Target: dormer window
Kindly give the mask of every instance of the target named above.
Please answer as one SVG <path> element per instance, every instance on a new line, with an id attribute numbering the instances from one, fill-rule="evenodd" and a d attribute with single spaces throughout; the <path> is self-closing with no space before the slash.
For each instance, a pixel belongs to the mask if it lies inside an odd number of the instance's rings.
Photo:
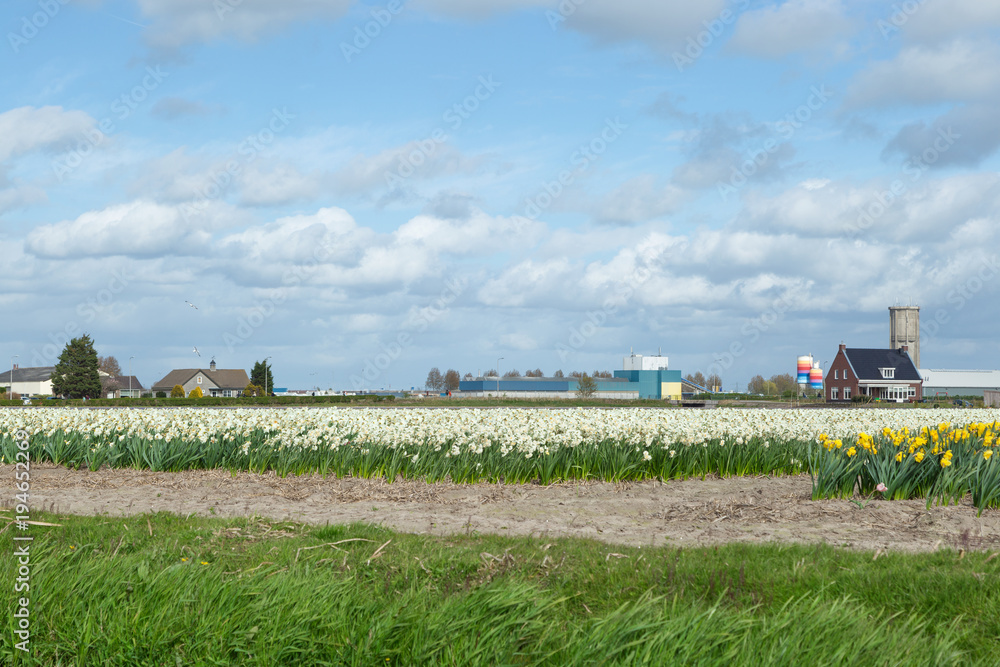
<path id="1" fill-rule="evenodd" d="M 197 378 L 197 384 L 202 384 L 202 377 L 200 374 Z"/>
<path id="2" fill-rule="evenodd" d="M 880 368 L 881 374 L 883 379 L 894 379 L 894 374 L 895 368 Z"/>

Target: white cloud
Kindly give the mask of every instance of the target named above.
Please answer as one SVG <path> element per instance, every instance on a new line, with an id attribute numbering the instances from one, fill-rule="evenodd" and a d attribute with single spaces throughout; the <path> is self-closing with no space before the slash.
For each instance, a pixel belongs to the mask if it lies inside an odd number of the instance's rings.
<path id="1" fill-rule="evenodd" d="M 946 2 L 929 2 L 923 0 L 918 3 L 918 10 L 907 13 L 902 6 L 911 7 L 908 3 L 894 3 L 883 19 L 890 28 L 886 28 L 888 36 L 895 35 L 898 31 L 891 29 L 897 27 L 907 41 L 933 43 L 952 40 L 956 37 L 986 32 L 1000 28 L 1000 3 L 979 0 L 950 0 Z"/>
<path id="2" fill-rule="evenodd" d="M 51 258 L 66 258 L 115 255 L 152 256 L 175 254 L 199 255 L 208 252 L 211 234 L 205 230 L 202 215 L 187 221 L 177 207 L 141 200 L 84 213 L 74 220 L 41 226 L 30 233 L 25 240 L 26 250 L 40 257 Z"/>
<path id="3" fill-rule="evenodd" d="M 222 38 L 232 38 L 251 43 L 264 35 L 277 33 L 290 23 L 339 18 L 345 15 L 351 4 L 350 0 L 225 0 L 209 2 L 202 0 L 137 0 L 145 19 L 150 20 L 148 40 L 152 46 L 172 49 L 193 42 L 208 42 Z"/>
<path id="4" fill-rule="evenodd" d="M 600 202 L 596 216 L 599 221 L 620 224 L 633 224 L 646 222 L 676 211 L 685 200 L 685 192 L 680 188 L 671 184 L 660 184 L 654 175 L 646 174 L 628 180 L 609 194 Z"/>
<path id="5" fill-rule="evenodd" d="M 914 46 L 903 48 L 893 60 L 879 62 L 861 72 L 850 86 L 845 104 L 848 108 L 885 107 L 901 104 L 929 105 L 944 102 L 965 102 L 996 98 L 1000 85 L 1000 47 L 993 43 L 956 40 L 946 44 L 932 47 Z"/>
<path id="6" fill-rule="evenodd" d="M 823 50 L 828 53 L 852 31 L 852 23 L 845 15 L 845 9 L 839 0 L 791 0 L 780 5 L 773 5 L 745 12 L 740 17 L 728 46 L 738 52 L 765 58 L 780 58 L 793 53 Z"/>
<path id="7" fill-rule="evenodd" d="M 476 19 L 481 19 L 493 13 L 531 9 L 542 10 L 539 21 L 545 21 L 555 29 L 568 28 L 587 34 L 602 42 L 643 41 L 658 51 L 670 51 L 684 46 L 688 38 L 693 38 L 706 29 L 705 23 L 714 22 L 727 7 L 725 0 L 705 0 L 701 2 L 690 2 L 683 0 L 622 0 L 612 3 L 598 1 L 554 3 L 548 0 L 482 0 L 475 2 L 464 0 L 421 0 L 420 6 L 436 12 Z M 560 11 L 565 5 L 568 9 Z"/>
<path id="8" fill-rule="evenodd" d="M 82 111 L 65 111 L 61 106 L 47 106 L 38 108 L 27 106 L 13 109 L 0 114 L 0 164 L 15 156 L 41 149 L 60 150 L 85 139 L 85 133 L 94 128 L 95 120 L 88 114 Z"/>

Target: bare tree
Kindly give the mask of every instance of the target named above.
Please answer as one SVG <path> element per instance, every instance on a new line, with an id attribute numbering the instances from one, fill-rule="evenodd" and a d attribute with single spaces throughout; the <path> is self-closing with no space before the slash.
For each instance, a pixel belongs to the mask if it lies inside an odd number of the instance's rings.
<path id="1" fill-rule="evenodd" d="M 490 369 L 485 373 L 484 377 L 496 377 L 497 373 L 495 369 Z"/>
<path id="2" fill-rule="evenodd" d="M 689 374 L 684 378 L 690 382 L 703 387 L 706 385 L 706 381 L 704 375 L 699 371 L 694 374 Z"/>
<path id="3" fill-rule="evenodd" d="M 751 379 L 747 386 L 747 392 L 754 394 L 766 394 L 767 382 L 762 376 L 758 374 Z"/>
<path id="4" fill-rule="evenodd" d="M 563 378 L 565 377 L 563 372 L 561 369 L 554 372 L 553 377 L 555 378 Z"/>
<path id="5" fill-rule="evenodd" d="M 536 368 L 535 370 L 530 370 L 525 372 L 525 377 L 536 377 L 540 378 L 545 376 L 541 369 Z"/>
<path id="6" fill-rule="evenodd" d="M 503 376 L 504 378 L 513 377 L 521 377 L 520 372 L 517 370 L 512 368 L 512 369 L 504 373 Z"/>
<path id="7" fill-rule="evenodd" d="M 475 379 L 475 377 L 470 373 L 472 372 L 469 372 L 465 374 L 462 379 L 466 381 L 470 381 Z"/>
<path id="8" fill-rule="evenodd" d="M 112 377 L 120 377 L 122 372 L 118 360 L 113 356 L 98 356 L 98 369 L 106 373 Z"/>
<path id="9" fill-rule="evenodd" d="M 444 388 L 450 391 L 454 391 L 459 389 L 460 380 L 460 376 L 459 372 L 453 369 L 449 369 L 445 374 L 444 379 Z"/>
<path id="10" fill-rule="evenodd" d="M 570 378 L 580 378 L 584 376 L 585 374 L 578 371 L 572 371 L 569 375 Z"/>
<path id="11" fill-rule="evenodd" d="M 428 390 L 439 391 L 444 387 L 445 380 L 440 371 L 436 366 L 430 370 L 425 383 L 425 386 Z"/>
<path id="12" fill-rule="evenodd" d="M 578 385 L 577 394 L 579 398 L 589 398 L 596 392 L 597 384 L 594 379 L 584 374 L 579 379 L 577 385 Z"/>
<path id="13" fill-rule="evenodd" d="M 707 384 L 706 387 L 711 391 L 722 391 L 723 383 L 721 377 L 717 374 L 711 374 L 706 380 Z"/>

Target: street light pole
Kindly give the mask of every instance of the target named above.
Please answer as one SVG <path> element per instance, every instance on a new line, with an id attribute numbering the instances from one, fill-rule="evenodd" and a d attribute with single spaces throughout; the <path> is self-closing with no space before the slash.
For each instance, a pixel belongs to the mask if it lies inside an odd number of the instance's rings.
<path id="1" fill-rule="evenodd" d="M 13 355 L 11 358 L 11 366 L 10 383 L 8 399 L 11 399 L 13 394 L 13 377 L 14 363 L 14 359 L 19 358 L 19 355 Z"/>
<path id="2" fill-rule="evenodd" d="M 132 381 L 131 362 L 134 356 L 130 356 L 129 361 L 129 398 L 132 399 Z"/>
<path id="3" fill-rule="evenodd" d="M 499 369 L 499 361 L 504 359 L 503 357 L 499 357 L 497 361 L 496 369 L 497 375 L 497 388 L 498 400 L 499 398 L 499 384 L 500 380 Z"/>

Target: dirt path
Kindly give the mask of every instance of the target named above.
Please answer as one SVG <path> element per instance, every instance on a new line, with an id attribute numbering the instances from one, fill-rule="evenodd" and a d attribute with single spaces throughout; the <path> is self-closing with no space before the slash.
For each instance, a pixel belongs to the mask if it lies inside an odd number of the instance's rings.
<path id="1" fill-rule="evenodd" d="M 31 465 L 31 506 L 60 513 L 117 516 L 159 511 L 206 516 L 237 517 L 255 514 L 274 519 L 320 524 L 359 521 L 379 523 L 396 530 L 437 535 L 471 531 L 517 535 L 579 536 L 627 545 L 699 545 L 732 542 L 823 542 L 867 550 L 929 551 L 941 547 L 1000 550 L 1000 510 L 989 510 L 979 518 L 968 500 L 959 506 L 926 508 L 925 501 L 870 501 L 862 508 L 847 500 L 811 501 L 809 476 L 715 479 L 625 484 L 571 483 L 548 486 L 462 485 L 403 481 L 390 484 L 377 480 L 323 478 L 312 476 L 286 478 L 215 470 L 168 473 L 128 470 L 75 471 L 52 465 Z M 0 477 L 13 480 L 12 466 L 0 466 Z M 2 502 L 10 507 L 13 491 Z"/>

